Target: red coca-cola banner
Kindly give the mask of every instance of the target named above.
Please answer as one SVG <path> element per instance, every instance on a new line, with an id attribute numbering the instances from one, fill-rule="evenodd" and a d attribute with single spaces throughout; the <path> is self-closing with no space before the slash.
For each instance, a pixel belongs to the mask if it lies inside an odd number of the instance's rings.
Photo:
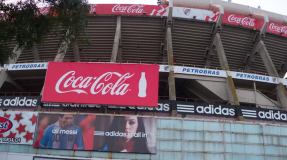
<path id="1" fill-rule="evenodd" d="M 285 37 L 287 37 L 287 26 L 277 24 L 273 23 L 270 22 L 266 31 L 272 33 L 281 35 Z"/>
<path id="2" fill-rule="evenodd" d="M 59 62 L 49 62 L 44 88 L 44 91 L 42 101 L 47 102 L 74 103 L 119 105 L 146 106 L 156 107 L 158 104 L 158 93 L 159 71 L 159 65 L 126 64 L 95 63 Z"/>
<path id="3" fill-rule="evenodd" d="M 249 28 L 257 28 L 255 29 L 259 30 L 263 27 L 264 21 L 265 20 L 260 20 L 249 17 L 247 17 L 240 15 L 233 14 L 227 13 L 224 14 L 223 23 L 225 23 L 235 25 L 237 25 Z"/>
<path id="4" fill-rule="evenodd" d="M 160 16 L 167 16 L 168 12 L 167 13 L 168 7 L 168 6 L 149 5 L 137 4 L 90 4 L 90 10 L 89 14 L 100 14 L 100 15 L 104 14 L 123 15 L 141 15 Z M 46 14 L 49 12 L 49 7 L 44 7 L 46 8 L 40 8 L 40 12 L 45 15 Z"/>
<path id="5" fill-rule="evenodd" d="M 100 14 L 117 14 L 138 15 L 142 15 L 144 14 L 152 16 L 160 16 L 167 15 L 167 11 L 168 7 L 166 6 L 151 5 L 135 4 L 91 4 L 90 7 L 90 14 L 95 14 L 93 13 Z"/>

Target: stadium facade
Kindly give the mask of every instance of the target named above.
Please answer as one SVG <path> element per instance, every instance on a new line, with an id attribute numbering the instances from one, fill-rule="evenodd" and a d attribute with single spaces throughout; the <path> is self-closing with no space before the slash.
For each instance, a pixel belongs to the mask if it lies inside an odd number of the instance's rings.
<path id="1" fill-rule="evenodd" d="M 17 159 L 29 160 L 58 159 L 182 159 L 249 159 L 282 160 L 287 158 L 287 94 L 286 90 L 287 80 L 283 78 L 287 70 L 287 17 L 281 15 L 245 6 L 217 0 L 210 1 L 174 0 L 173 4 L 162 0 L 162 5 L 96 4 L 90 6 L 89 22 L 86 34 L 91 41 L 90 46 L 79 42 L 68 44 L 60 41 L 60 37 L 51 34 L 43 45 L 34 46 L 32 50 L 13 50 L 17 56 L 1 69 L 0 80 L 1 107 L 0 118 L 0 159 L 12 160 Z M 86 73 L 113 68 L 111 72 L 120 72 L 126 70 L 138 69 L 141 73 L 145 72 L 145 79 L 143 73 L 136 83 L 144 84 L 144 88 L 155 86 L 147 89 L 147 94 L 156 94 L 156 107 L 153 99 L 142 101 L 132 97 L 124 97 L 124 85 L 116 92 L 116 83 L 102 87 L 104 91 L 110 91 L 111 95 L 121 94 L 124 98 L 118 102 L 117 98 L 103 99 L 83 98 L 81 94 L 65 99 L 53 93 L 48 96 L 47 90 L 55 88 L 46 81 L 52 81 L 51 77 L 56 76 L 69 65 L 78 73 L 84 73 L 81 81 L 84 87 Z M 147 149 L 138 150 L 134 147 L 125 146 L 122 150 L 111 147 L 109 142 L 100 137 L 111 137 L 129 133 L 111 131 L 113 121 L 119 117 L 119 122 L 129 115 L 143 120 L 144 132 L 136 132 L 133 136 L 147 139 Z M 72 125 L 65 129 L 65 122 L 59 114 L 67 115 L 73 114 Z M 149 83 L 149 71 L 155 71 L 154 65 L 159 78 L 150 77 L 157 81 L 156 85 Z M 53 138 L 51 145 L 43 143 L 49 127 Z M 65 139 L 65 134 L 71 135 L 69 144 L 62 144 L 60 139 Z M 72 91 L 79 93 L 88 91 L 76 89 Z M 43 8 L 41 12 L 46 13 L 49 8 Z M 80 97 L 82 103 L 73 100 Z M 142 142 L 134 140 L 134 144 L 142 144 Z M 73 84 L 65 82 L 66 88 Z M 147 95 L 138 93 L 139 98 Z M 16 44 L 11 44 L 11 48 L 16 48 Z M 119 153 L 123 150 L 132 153 Z M 88 66 L 93 66 L 91 70 Z M 117 140 L 114 145 L 118 145 Z"/>

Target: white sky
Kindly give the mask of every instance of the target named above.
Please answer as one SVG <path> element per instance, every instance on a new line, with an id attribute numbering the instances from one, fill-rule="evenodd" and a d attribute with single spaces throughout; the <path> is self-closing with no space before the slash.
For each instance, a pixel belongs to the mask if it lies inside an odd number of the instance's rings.
<path id="1" fill-rule="evenodd" d="M 241 4 L 246 5 L 257 8 L 259 6 L 261 6 L 261 9 L 277 13 L 287 15 L 287 0 L 232 0 L 232 3 L 237 3 Z M 92 4 L 113 4 L 117 3 L 122 4 L 142 4 L 157 5 L 157 0 L 135 0 L 137 1 L 131 0 L 87 0 Z M 225 0 L 223 1 L 227 1 L 229 0 Z"/>

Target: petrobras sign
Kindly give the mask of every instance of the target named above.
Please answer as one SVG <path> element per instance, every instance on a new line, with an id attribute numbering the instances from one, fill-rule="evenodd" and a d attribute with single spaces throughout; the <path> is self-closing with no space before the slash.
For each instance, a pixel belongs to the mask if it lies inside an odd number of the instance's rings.
<path id="1" fill-rule="evenodd" d="M 207 69 L 200 68 L 188 67 L 179 66 L 175 66 L 174 68 L 174 72 L 176 73 L 185 74 L 200 75 L 207 76 L 224 77 L 227 77 L 226 71 L 219 70 Z"/>
<path id="2" fill-rule="evenodd" d="M 135 111 L 135 110 L 139 111 L 150 112 L 159 112 L 170 113 L 171 109 L 171 102 L 168 100 L 159 100 L 158 102 L 158 106 L 156 107 L 144 107 L 126 106 L 107 106 L 108 109 L 115 110 L 131 111 Z M 91 104 L 80 104 L 62 103 L 43 103 L 42 105 L 43 107 L 56 108 L 94 108 L 98 109 L 101 108 L 101 105 Z"/>
<path id="3" fill-rule="evenodd" d="M 4 67 L 5 69 L 9 71 L 14 70 L 34 70 L 43 69 L 47 69 L 48 63 L 44 62 L 46 63 L 24 63 L 10 64 L 6 64 Z"/>
<path id="4" fill-rule="evenodd" d="M 198 103 L 192 102 L 177 102 L 177 112 L 183 114 L 189 114 L 200 115 L 213 116 L 228 117 L 233 118 L 237 115 L 236 114 L 235 106 L 219 104 Z"/>
<path id="5" fill-rule="evenodd" d="M 287 111 L 279 110 L 268 109 L 256 108 L 245 107 L 241 107 L 241 111 L 243 115 L 244 118 L 256 119 L 261 120 L 267 120 L 287 122 Z"/>
<path id="6" fill-rule="evenodd" d="M 177 7 L 173 7 L 172 17 L 184 18 L 193 19 L 199 20 L 208 21 L 216 22 L 219 18 L 220 14 L 219 12 L 206 10 L 191 8 Z"/>
<path id="7" fill-rule="evenodd" d="M 278 84 L 279 82 L 278 78 L 274 77 L 261 75 L 255 74 L 246 73 L 240 72 L 229 72 L 230 76 L 235 79 L 240 79 L 247 80 L 256 81 L 269 83 Z"/>
<path id="8" fill-rule="evenodd" d="M 42 101 L 44 102 L 67 103 L 99 104 L 114 105 L 139 106 L 156 107 L 158 102 L 158 93 L 159 69 L 158 65 L 128 64 L 104 63 L 88 63 L 66 62 L 50 62 L 47 71 Z"/>

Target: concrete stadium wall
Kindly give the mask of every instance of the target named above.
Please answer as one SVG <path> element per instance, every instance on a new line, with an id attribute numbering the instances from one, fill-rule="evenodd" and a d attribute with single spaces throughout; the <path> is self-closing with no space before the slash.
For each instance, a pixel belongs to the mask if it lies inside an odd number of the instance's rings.
<path id="1" fill-rule="evenodd" d="M 139 154 L 117 153 L 83 151 L 42 149 L 36 149 L 31 146 L 25 145 L 18 145 L 0 144 L 0 160 L 32 160 L 34 156 L 55 156 L 63 158 L 67 157 L 79 159 L 128 159 L 177 160 L 188 160 L 192 159 L 207 160 L 211 159 L 214 160 L 244 160 L 282 160 L 287 159 L 287 126 L 281 125 L 240 122 L 222 121 L 199 120 L 184 118 L 164 118 L 160 117 L 157 121 L 158 128 L 157 135 L 157 154 Z"/>

